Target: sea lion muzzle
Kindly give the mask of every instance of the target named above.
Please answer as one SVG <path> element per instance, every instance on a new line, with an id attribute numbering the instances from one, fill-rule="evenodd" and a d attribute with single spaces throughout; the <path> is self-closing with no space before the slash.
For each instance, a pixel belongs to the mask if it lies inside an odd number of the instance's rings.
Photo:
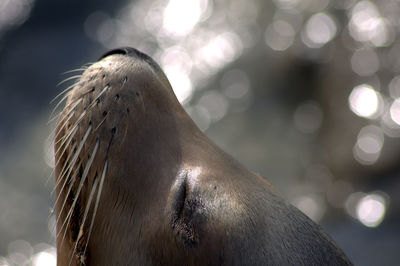
<path id="1" fill-rule="evenodd" d="M 177 100 L 166 76 L 154 60 L 133 48 L 126 47 L 110 51 L 86 69 L 66 96 L 66 104 L 60 115 L 56 131 L 55 144 L 56 169 L 57 257 L 58 265 L 328 265 L 352 265 L 347 257 L 322 229 L 303 214 L 280 197 L 265 179 L 248 170 L 218 147 L 200 131 Z"/>

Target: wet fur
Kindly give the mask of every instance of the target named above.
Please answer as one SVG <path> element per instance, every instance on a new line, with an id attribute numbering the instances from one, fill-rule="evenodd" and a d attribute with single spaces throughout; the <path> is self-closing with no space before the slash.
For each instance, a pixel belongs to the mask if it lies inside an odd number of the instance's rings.
<path id="1" fill-rule="evenodd" d="M 62 99 L 66 99 L 66 105 L 57 117 L 59 121 L 55 133 L 56 169 L 57 256 L 58 265 L 352 265 L 344 253 L 315 223 L 280 197 L 265 180 L 244 168 L 241 164 L 220 149 L 199 130 L 178 102 L 166 77 L 157 64 L 150 57 L 130 48 L 112 51 L 86 69 Z"/>

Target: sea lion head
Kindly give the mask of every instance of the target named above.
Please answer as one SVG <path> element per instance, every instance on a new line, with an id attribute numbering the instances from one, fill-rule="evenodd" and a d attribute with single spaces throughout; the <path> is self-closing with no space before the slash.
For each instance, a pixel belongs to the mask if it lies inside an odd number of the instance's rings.
<path id="1" fill-rule="evenodd" d="M 166 76 L 158 65 L 148 56 L 132 48 L 120 48 L 109 52 L 85 70 L 69 94 L 57 128 L 55 143 L 56 156 L 57 198 L 57 236 L 59 261 L 69 261 L 84 264 L 97 261 L 93 259 L 91 243 L 102 243 L 106 246 L 111 245 L 120 245 L 118 257 L 122 257 L 133 252 L 135 262 L 145 261 L 147 256 L 139 247 L 155 245 L 152 241 L 158 242 L 156 234 L 164 234 L 167 227 L 182 239 L 182 245 L 196 245 L 198 241 L 196 232 L 182 221 L 181 213 L 184 209 L 183 204 L 190 189 L 189 184 L 199 174 L 200 165 L 182 162 L 182 150 L 191 146 L 186 143 L 189 138 L 203 136 L 179 103 Z M 108 261 L 97 253 L 98 261 Z M 122 240 L 113 244 L 115 238 Z"/>
<path id="2" fill-rule="evenodd" d="M 86 69 L 65 97 L 67 102 L 60 115 L 55 134 L 56 179 L 57 247 L 58 265 L 159 265 L 282 264 L 301 264 L 305 261 L 323 263 L 327 257 L 332 262 L 346 262 L 346 258 L 330 239 L 310 220 L 278 196 L 266 180 L 248 170 L 219 148 L 200 131 L 179 103 L 165 74 L 153 59 L 133 48 L 121 48 L 110 51 Z"/>

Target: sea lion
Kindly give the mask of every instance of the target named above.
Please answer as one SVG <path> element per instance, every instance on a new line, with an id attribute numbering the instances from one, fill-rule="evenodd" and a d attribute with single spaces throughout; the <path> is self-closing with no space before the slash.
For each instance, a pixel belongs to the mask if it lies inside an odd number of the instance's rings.
<path id="1" fill-rule="evenodd" d="M 201 132 L 179 103 L 166 76 L 161 69 L 149 56 L 132 48 L 120 48 L 109 52 L 85 70 L 71 90 L 66 95 L 66 107 L 61 111 L 55 134 L 57 241 L 57 261 L 59 266 L 66 265 L 351 265 L 350 261 L 342 251 L 321 228 L 297 209 L 285 201 L 264 178 L 248 170 L 217 146 Z"/>

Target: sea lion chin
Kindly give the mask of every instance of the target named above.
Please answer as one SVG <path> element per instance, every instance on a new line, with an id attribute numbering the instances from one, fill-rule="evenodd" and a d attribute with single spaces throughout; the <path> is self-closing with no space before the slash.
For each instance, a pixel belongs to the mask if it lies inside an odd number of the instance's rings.
<path id="1" fill-rule="evenodd" d="M 352 265 L 347 257 L 333 241 L 317 225 L 282 198 L 266 180 L 246 169 L 238 162 L 219 148 L 200 131 L 179 103 L 163 71 L 150 57 L 132 48 L 120 48 L 107 53 L 97 62 L 88 67 L 67 95 L 66 104 L 60 115 L 55 134 L 57 239 L 57 265 L 64 265 Z"/>

